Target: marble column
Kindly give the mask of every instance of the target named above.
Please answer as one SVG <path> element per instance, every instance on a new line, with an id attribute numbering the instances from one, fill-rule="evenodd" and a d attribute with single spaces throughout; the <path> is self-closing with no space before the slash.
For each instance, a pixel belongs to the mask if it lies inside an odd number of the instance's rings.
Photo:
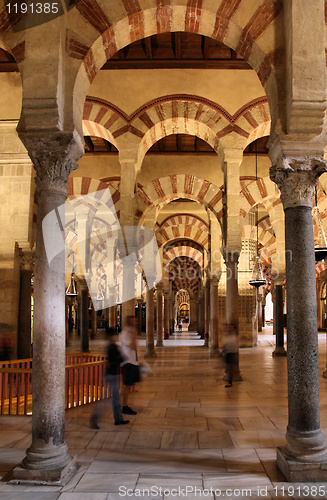
<path id="1" fill-rule="evenodd" d="M 31 357 L 31 297 L 32 287 L 31 283 L 32 273 L 31 269 L 21 269 L 20 274 L 20 286 L 19 309 L 19 316 L 17 350 L 18 359 L 25 359 Z"/>
<path id="2" fill-rule="evenodd" d="M 205 347 L 209 347 L 209 307 L 210 295 L 209 284 L 208 281 L 205 285 L 204 290 L 204 338 L 205 340 L 204 345 Z"/>
<path id="3" fill-rule="evenodd" d="M 130 255 L 123 257 L 123 274 L 122 297 L 122 329 L 126 324 L 126 316 L 135 316 L 135 271 L 136 257 L 134 253 L 131 253 Z"/>
<path id="4" fill-rule="evenodd" d="M 94 307 L 93 302 L 92 305 L 91 322 L 92 327 L 91 332 L 91 339 L 93 339 L 96 337 L 97 331 L 97 312 Z"/>
<path id="5" fill-rule="evenodd" d="M 286 435 L 287 446 L 277 448 L 277 464 L 287 480 L 294 482 L 327 481 L 327 445 L 325 437 L 320 428 L 319 383 L 316 288 L 314 246 L 313 228 L 311 212 L 314 192 L 318 177 L 326 170 L 326 162 L 320 159 L 282 157 L 278 159 L 275 166 L 270 169 L 270 177 L 279 187 L 285 215 L 286 282 L 287 286 L 287 328 L 288 402 L 288 425 Z"/>
<path id="6" fill-rule="evenodd" d="M 202 305 L 201 298 L 198 298 L 197 301 L 197 331 L 201 336 L 202 324 Z"/>
<path id="7" fill-rule="evenodd" d="M 144 357 L 147 358 L 157 357 L 154 346 L 154 295 L 153 280 L 148 280 L 148 285 L 146 289 L 146 349 Z"/>
<path id="8" fill-rule="evenodd" d="M 108 309 L 108 324 L 109 328 L 115 328 L 116 325 L 115 324 L 116 320 L 115 315 L 115 304 L 116 300 L 115 291 L 115 287 L 109 287 L 109 304 L 111 304 L 109 308 Z"/>
<path id="9" fill-rule="evenodd" d="M 164 346 L 163 339 L 163 287 L 161 283 L 160 282 L 157 286 L 157 340 L 156 347 L 162 347 Z"/>
<path id="10" fill-rule="evenodd" d="M 169 327 L 170 323 L 169 318 L 169 292 L 164 292 L 164 332 L 165 338 L 169 338 Z"/>
<path id="11" fill-rule="evenodd" d="M 239 315 L 238 307 L 239 303 L 238 284 L 238 261 L 240 252 L 237 250 L 227 250 L 224 255 L 227 273 L 226 282 L 226 324 L 233 327 L 236 334 L 239 336 L 239 326 L 238 313 Z M 233 380 L 238 381 L 243 380 L 239 368 L 239 353 L 236 357 L 236 361 L 234 367 Z"/>
<path id="12" fill-rule="evenodd" d="M 82 154 L 82 149 L 78 148 L 72 134 L 56 132 L 55 136 L 38 138 L 35 133 L 31 136 L 20 134 L 36 169 L 37 203 L 36 246 L 35 259 L 34 290 L 33 368 L 33 395 L 32 442 L 21 465 L 13 470 L 13 482 L 25 482 L 43 484 L 64 484 L 76 470 L 76 464 L 68 452 L 65 437 L 65 262 L 64 251 L 59 252 L 49 266 L 44 237 L 48 236 L 49 242 L 63 237 L 64 217 L 64 204 L 67 197 L 67 183 L 70 172 L 77 167 L 74 160 Z M 42 228 L 43 219 L 51 213 L 50 217 Z"/>
<path id="13" fill-rule="evenodd" d="M 88 308 L 89 300 L 88 288 L 86 283 L 81 283 L 80 294 L 81 298 L 79 315 L 80 323 L 80 351 L 85 353 L 89 353 L 89 312 Z"/>
<path id="14" fill-rule="evenodd" d="M 276 335 L 276 347 L 272 355 L 275 356 L 286 356 L 287 353 L 284 347 L 284 323 L 283 300 L 283 284 L 276 284 L 274 288 L 274 308 Z"/>
<path id="15" fill-rule="evenodd" d="M 218 280 L 214 275 L 210 280 L 210 324 L 211 328 L 210 351 L 210 357 L 219 356 L 219 349 L 218 326 Z"/>
<path id="16" fill-rule="evenodd" d="M 142 310 L 143 300 L 141 299 L 137 299 L 138 308 L 137 309 L 138 327 L 138 334 L 141 334 L 142 332 Z"/>
<path id="17" fill-rule="evenodd" d="M 258 295 L 257 301 L 258 315 L 258 332 L 262 332 L 263 325 L 262 322 L 262 295 Z"/>

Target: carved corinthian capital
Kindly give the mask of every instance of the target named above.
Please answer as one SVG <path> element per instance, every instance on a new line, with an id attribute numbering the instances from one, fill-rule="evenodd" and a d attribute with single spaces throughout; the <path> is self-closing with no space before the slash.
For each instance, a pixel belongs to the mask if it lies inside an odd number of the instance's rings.
<path id="1" fill-rule="evenodd" d="M 281 199 L 284 209 L 299 206 L 307 206 L 311 208 L 316 185 L 318 179 L 321 174 L 327 171 L 327 162 L 321 158 L 289 158 L 282 157 L 277 160 L 277 164 L 270 169 L 270 177 L 279 187 L 281 194 Z"/>
<path id="2" fill-rule="evenodd" d="M 37 191 L 40 192 L 47 189 L 55 189 L 59 191 L 67 192 L 68 178 L 71 172 L 77 168 L 77 161 L 83 154 L 83 146 L 79 136 L 74 132 L 61 132 L 52 135 L 44 136 L 33 133 L 33 135 L 20 133 L 20 136 L 24 144 L 33 163 L 36 173 L 35 181 L 37 186 Z"/>

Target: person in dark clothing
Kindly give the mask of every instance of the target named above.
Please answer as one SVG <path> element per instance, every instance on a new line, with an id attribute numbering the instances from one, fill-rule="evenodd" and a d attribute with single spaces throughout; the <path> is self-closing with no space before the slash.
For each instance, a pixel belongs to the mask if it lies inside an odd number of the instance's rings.
<path id="1" fill-rule="evenodd" d="M 124 420 L 122 416 L 119 397 L 120 377 L 120 365 L 123 361 L 123 359 L 116 343 L 117 339 L 117 335 L 114 328 L 107 328 L 107 333 L 109 337 L 109 342 L 107 352 L 107 361 L 105 379 L 110 386 L 112 394 L 112 407 L 115 425 L 129 424 L 129 420 Z M 98 422 L 100 418 L 101 414 L 103 400 L 97 403 L 93 414 L 90 420 L 90 427 L 94 429 L 99 429 Z"/>

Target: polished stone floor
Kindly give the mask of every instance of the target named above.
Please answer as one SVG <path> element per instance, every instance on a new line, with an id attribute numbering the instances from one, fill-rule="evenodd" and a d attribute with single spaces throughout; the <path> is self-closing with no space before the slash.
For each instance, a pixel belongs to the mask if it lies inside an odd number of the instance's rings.
<path id="1" fill-rule="evenodd" d="M 225 388 L 222 378 L 224 371 L 222 359 L 208 358 L 208 350 L 190 336 L 182 342 L 166 341 L 164 348 L 157 349 L 158 358 L 148 361 L 154 373 L 137 386 L 137 391 L 130 394 L 130 406 L 138 412 L 127 426 L 114 426 L 109 400 L 105 406 L 99 431 L 90 429 L 88 424 L 93 405 L 67 410 L 66 415 L 66 437 L 71 454 L 78 456 L 79 471 L 63 488 L 0 484 L 0 499 L 37 500 L 98 500 L 143 497 L 169 500 L 177 496 L 191 498 L 327 498 L 327 482 L 315 491 L 315 485 L 306 485 L 308 489 L 303 491 L 303 485 L 288 485 L 275 465 L 276 447 L 283 444 L 287 420 L 287 397 L 286 358 L 272 358 L 274 339 L 269 329 L 260 338 L 258 347 L 240 351 L 240 366 L 244 381 L 235 383 L 232 388 Z M 31 417 L 16 417 L 0 416 L 0 470 L 2 477 L 23 458 L 31 439 Z M 321 425 L 327 434 L 327 380 L 321 377 Z M 324 334 L 319 334 L 320 370 L 321 375 L 326 363 L 326 343 Z M 100 337 L 91 342 L 91 352 L 104 351 L 105 343 Z M 76 351 L 78 341 L 72 341 L 69 350 Z M 141 340 L 139 350 L 142 358 L 145 342 Z"/>

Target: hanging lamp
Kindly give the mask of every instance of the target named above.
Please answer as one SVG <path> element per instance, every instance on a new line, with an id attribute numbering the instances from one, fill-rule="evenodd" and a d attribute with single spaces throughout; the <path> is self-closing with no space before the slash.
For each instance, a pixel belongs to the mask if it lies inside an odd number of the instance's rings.
<path id="1" fill-rule="evenodd" d="M 66 296 L 69 297 L 75 297 L 78 295 L 76 289 L 75 281 L 74 276 L 74 255 L 75 255 L 73 250 L 73 265 L 72 269 L 71 278 L 70 282 L 66 290 Z"/>
<path id="2" fill-rule="evenodd" d="M 258 253 L 258 205 L 257 203 L 256 210 L 256 224 L 257 228 L 256 251 L 256 257 L 254 267 L 252 271 L 250 281 L 249 279 L 249 284 L 254 287 L 258 288 L 266 284 L 266 280 L 264 279 Z M 256 182 L 257 180 L 257 141 L 256 143 L 255 161 L 256 169 Z"/>
<path id="3" fill-rule="evenodd" d="M 71 278 L 71 280 L 66 290 L 66 296 L 69 297 L 75 297 L 79 294 L 77 294 L 75 282 L 74 277 L 74 273 L 72 273 Z"/>
<path id="4" fill-rule="evenodd" d="M 327 244 L 325 232 L 323 226 L 319 208 L 317 202 L 317 189 L 316 187 L 315 196 L 315 207 L 313 207 L 312 214 L 312 215 L 314 219 L 316 215 L 318 230 L 318 234 L 319 242 L 318 246 L 315 246 L 314 250 L 315 256 L 315 260 L 318 262 L 324 260 L 327 256 Z"/>

